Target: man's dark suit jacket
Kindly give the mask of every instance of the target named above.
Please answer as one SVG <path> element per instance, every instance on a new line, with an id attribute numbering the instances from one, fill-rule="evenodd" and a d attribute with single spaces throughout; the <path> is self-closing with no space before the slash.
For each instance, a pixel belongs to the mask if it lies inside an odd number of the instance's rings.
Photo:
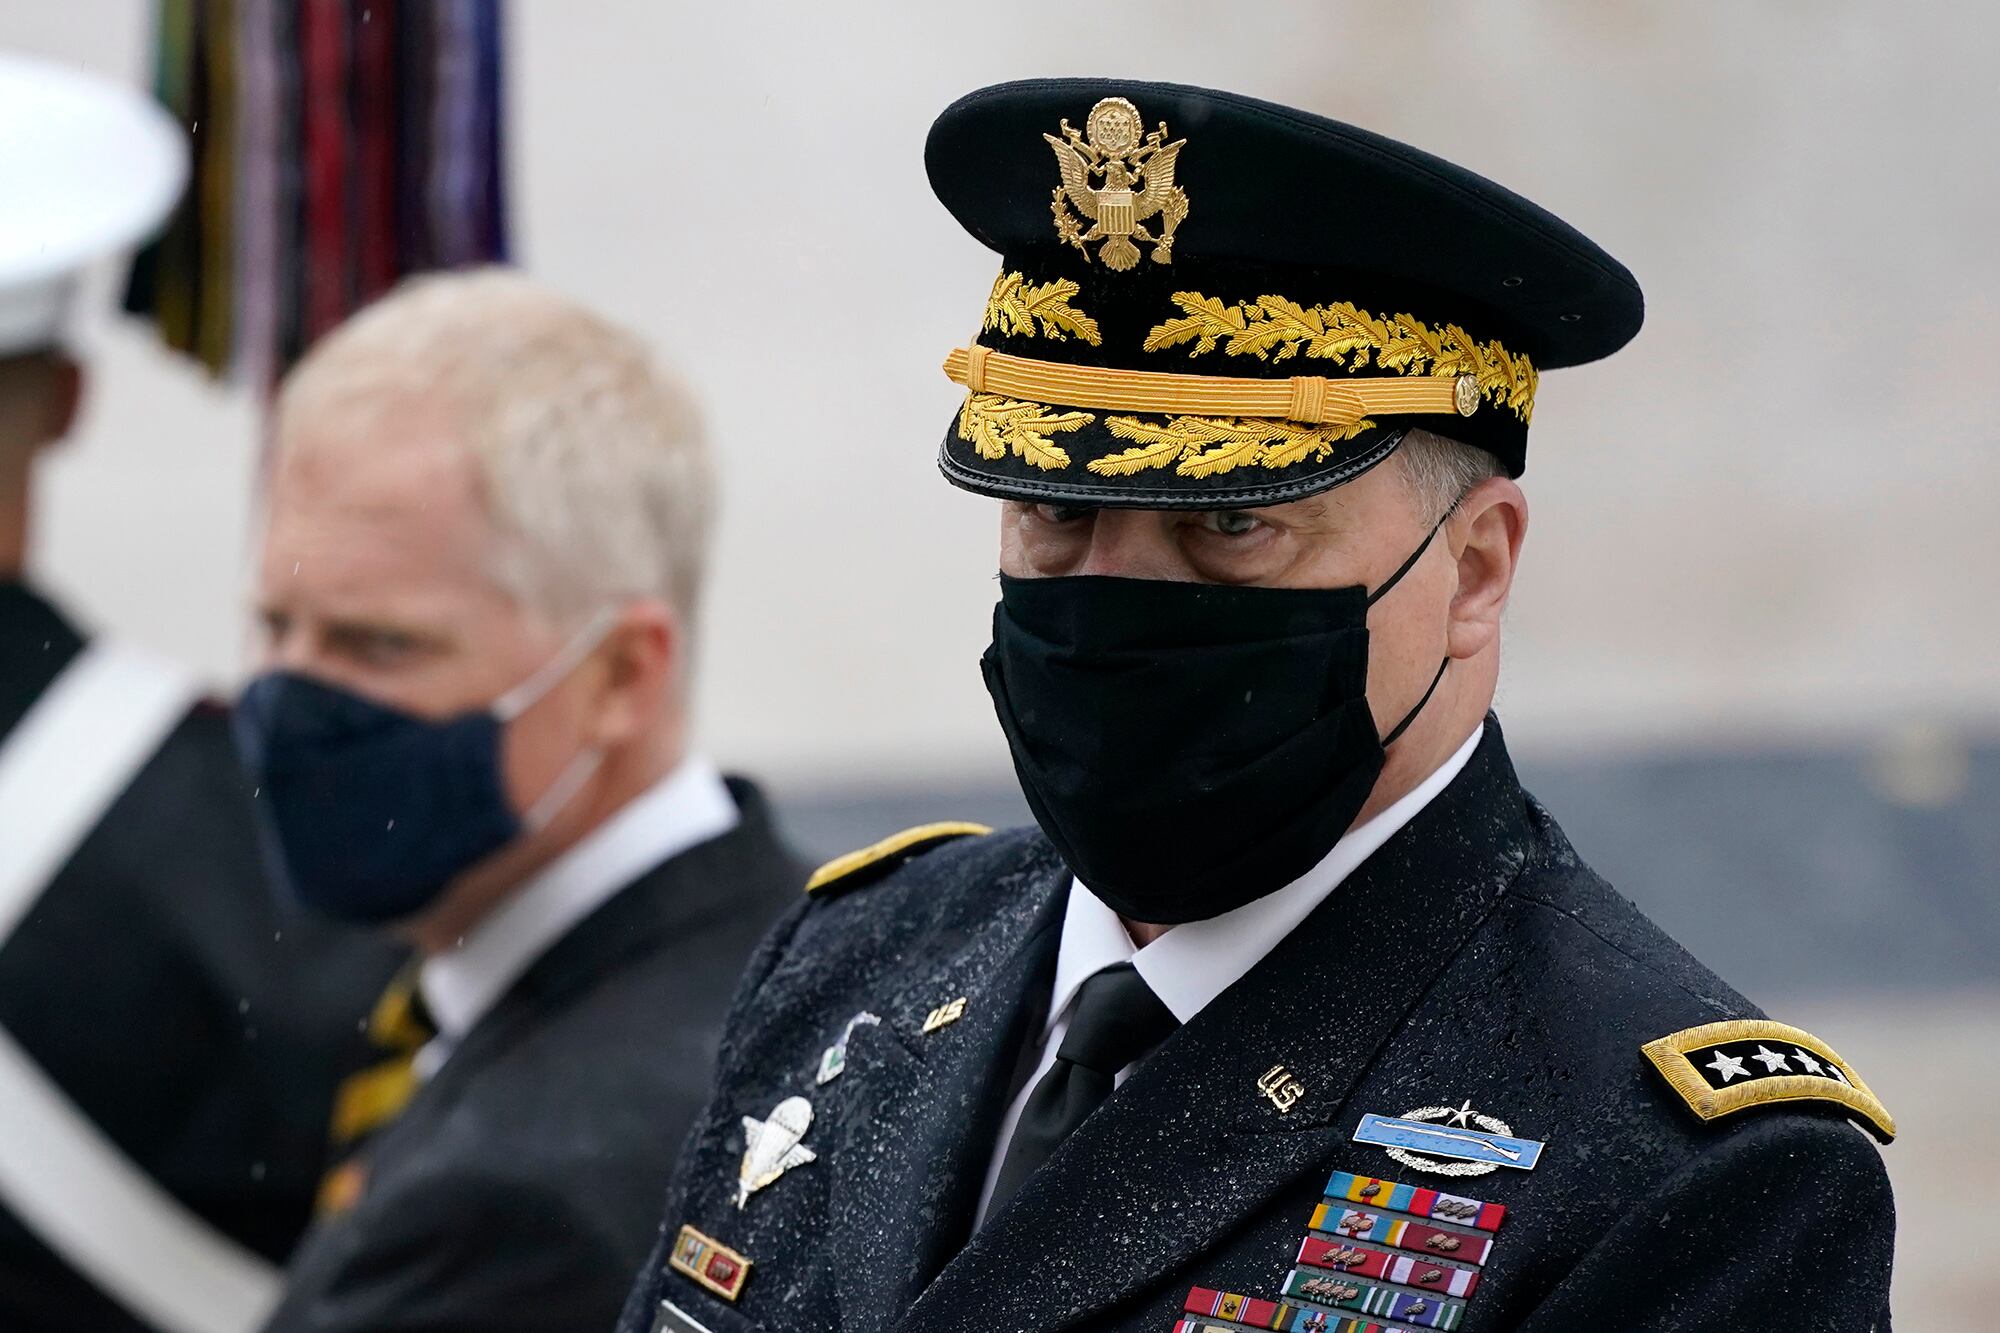
<path id="1" fill-rule="evenodd" d="M 1464 770 L 1261 961 L 1150 1055 L 975 1234 L 967 1236 L 1026 1036 L 1042 1019 L 1070 876 L 1044 838 L 1031 831 L 952 841 L 875 880 L 797 908 L 752 962 L 727 1027 L 714 1102 L 702 1116 L 669 1188 L 663 1239 L 628 1303 L 621 1331 L 840 1333 L 1173 1333 L 1192 1286 L 1273 1298 L 1297 1259 L 1310 1216 L 1335 1170 L 1469 1195 L 1508 1208 L 1461 1333 L 1757 1329 L 1886 1330 L 1893 1205 L 1877 1150 L 1836 1105 L 1799 1101 L 1703 1123 L 1642 1057 L 1642 1044 L 1682 1029 L 1758 1012 L 1660 932 L 1582 863 L 1547 813 L 1520 788 L 1494 722 Z M 1359 1119 L 1466 1101 L 1547 1148 L 1538 1166 L 1461 1180 L 1420 1174 L 1352 1138 Z M 744 1123 L 799 1095 L 814 1107 L 804 1146 L 816 1154 L 737 1203 Z M 750 1262 L 734 1302 L 711 1292 L 667 1262 L 684 1223 Z M 881 1018 L 853 1029 L 838 1079 L 815 1086 L 819 1055 L 859 1009 Z M 1303 1087 L 1288 1113 L 1264 1091 L 1279 1064 Z M 961 1016 L 924 1031 L 928 1014 L 963 997 Z"/>
<path id="2" fill-rule="evenodd" d="M 283 1261 L 306 1226 L 326 1151 L 328 1113 L 338 1081 L 367 1055 L 354 1029 L 397 964 L 396 954 L 369 938 L 329 930 L 282 908 L 268 890 L 258 857 L 249 783 L 238 766 L 224 709 L 203 703 L 183 718 L 49 883 L 0 951 L 0 1025 L 130 1161 L 211 1225 L 274 1261 Z M 8 1211 L 0 1207 L 0 1328 L 10 1333 L 137 1333 L 145 1327 L 74 1271 Z M 22 584 L 0 581 L 0 739 L 5 737 L 84 648 L 84 637 L 49 603 Z"/>
<path id="3" fill-rule="evenodd" d="M 758 937 L 800 893 L 805 871 L 778 839 L 767 804 L 749 783 L 730 781 L 742 818 L 734 830 L 675 856 L 615 895 L 551 946 L 478 1022 L 402 1113 L 365 1148 L 363 1193 L 357 1205 L 311 1231 L 292 1264 L 286 1297 L 266 1333 L 548 1333 L 608 1329 L 655 1234 L 659 1193 L 685 1132 L 708 1095 L 714 1055 L 729 994 Z"/>

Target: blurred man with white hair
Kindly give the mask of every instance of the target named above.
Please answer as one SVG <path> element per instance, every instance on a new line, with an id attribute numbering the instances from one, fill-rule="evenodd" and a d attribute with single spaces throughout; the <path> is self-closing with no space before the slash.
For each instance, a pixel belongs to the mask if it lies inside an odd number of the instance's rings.
<path id="1" fill-rule="evenodd" d="M 178 666 L 78 627 L 28 575 L 37 472 L 73 428 L 86 376 L 66 328 L 86 267 L 143 237 L 169 213 L 187 175 L 181 128 L 135 90 L 41 60 L 0 54 L 0 396 L 0 1326 L 11 1333 L 244 1330 L 271 1307 L 281 1262 L 307 1224 L 325 1155 L 327 1105 L 355 1045 L 354 1019 L 395 965 L 389 953 L 364 938 L 314 927 L 271 897 L 258 863 L 249 786 L 231 749 L 227 714 Z"/>
<path id="2" fill-rule="evenodd" d="M 705 1091 L 725 1003 L 750 947 L 804 881 L 753 786 L 723 777 L 688 745 L 693 630 L 712 503 L 711 469 L 690 403 L 631 335 L 512 274 L 487 271 L 414 281 L 325 340 L 282 387 L 257 596 L 265 634 L 262 663 L 239 708 L 239 736 L 257 777 L 272 860 L 292 896 L 326 916 L 381 927 L 417 945 L 422 962 L 384 997 L 370 1024 L 385 1058 L 341 1092 L 333 1132 L 351 1156 L 326 1179 L 322 1222 L 299 1252 L 272 1333 L 607 1327 L 652 1236 L 658 1185 Z"/>

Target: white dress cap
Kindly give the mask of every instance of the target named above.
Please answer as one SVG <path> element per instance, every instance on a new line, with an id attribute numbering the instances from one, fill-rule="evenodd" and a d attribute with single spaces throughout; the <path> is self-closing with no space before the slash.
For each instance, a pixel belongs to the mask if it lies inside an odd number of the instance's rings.
<path id="1" fill-rule="evenodd" d="M 189 170 L 185 132 L 165 110 L 136 89 L 47 61 L 0 51 L 0 357 L 41 347 L 55 341 L 75 279 L 88 264 L 148 236 L 166 217 L 179 198 Z"/>

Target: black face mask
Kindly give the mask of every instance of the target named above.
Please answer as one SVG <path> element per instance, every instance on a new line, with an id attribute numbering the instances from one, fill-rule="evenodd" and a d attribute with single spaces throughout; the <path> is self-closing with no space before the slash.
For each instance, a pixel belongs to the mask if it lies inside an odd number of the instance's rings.
<path id="1" fill-rule="evenodd" d="M 1428 691 L 1386 738 L 1379 737 L 1366 701 L 1369 606 L 1392 589 L 1427 548 L 1437 529 L 1372 595 L 1359 586 L 1320 590 L 1210 585 L 1102 576 L 1002 579 L 992 642 L 981 664 L 1025 794 L 1041 827 L 1082 882 L 1121 916 L 1148 923 L 1175 924 L 1214 917 L 1286 886 L 1321 860 L 1353 823 L 1386 761 L 1385 751 L 1430 700 L 1449 660 L 1442 661 Z"/>

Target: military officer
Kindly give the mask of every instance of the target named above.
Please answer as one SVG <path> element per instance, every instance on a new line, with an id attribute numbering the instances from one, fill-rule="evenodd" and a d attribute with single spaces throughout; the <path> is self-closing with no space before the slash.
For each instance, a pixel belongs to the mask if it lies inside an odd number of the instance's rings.
<path id="1" fill-rule="evenodd" d="M 277 1296 L 277 1267 L 307 1222 L 325 1155 L 328 1106 L 356 1042 L 355 1024 L 396 961 L 372 942 L 316 927 L 272 899 L 258 862 L 249 785 L 231 751 L 228 714 L 182 669 L 114 639 L 88 636 L 26 576 L 35 468 L 71 428 L 84 377 L 64 330 L 86 266 L 145 235 L 172 207 L 186 174 L 181 130 L 137 92 L 46 62 L 8 55 L 0 63 L 0 423 L 0 1326 L 10 1330 L 247 1330 Z"/>
<path id="2" fill-rule="evenodd" d="M 929 176 L 944 205 L 1003 261 L 973 342 L 944 361 L 964 395 L 939 457 L 948 481 L 1000 501 L 1000 593 L 985 677 L 1038 828 L 999 833 L 948 824 L 909 831 L 824 868 L 752 962 L 729 1019 L 716 1091 L 672 1178 L 660 1244 L 626 1307 L 624 1330 L 950 1333 L 1075 1329 L 1210 1333 L 1220 1330 L 1886 1328 L 1893 1206 L 1875 1145 L 1894 1126 L 1861 1077 L 1818 1037 L 1763 1017 L 1595 876 L 1516 778 L 1491 704 L 1528 511 L 1519 481 L 1541 373 L 1609 356 L 1639 330 L 1642 295 L 1624 266 L 1550 213 L 1472 172 L 1360 129 L 1240 96 L 1186 87 L 1087 79 L 1016 83 L 976 92 L 943 112 L 927 142 Z"/>

